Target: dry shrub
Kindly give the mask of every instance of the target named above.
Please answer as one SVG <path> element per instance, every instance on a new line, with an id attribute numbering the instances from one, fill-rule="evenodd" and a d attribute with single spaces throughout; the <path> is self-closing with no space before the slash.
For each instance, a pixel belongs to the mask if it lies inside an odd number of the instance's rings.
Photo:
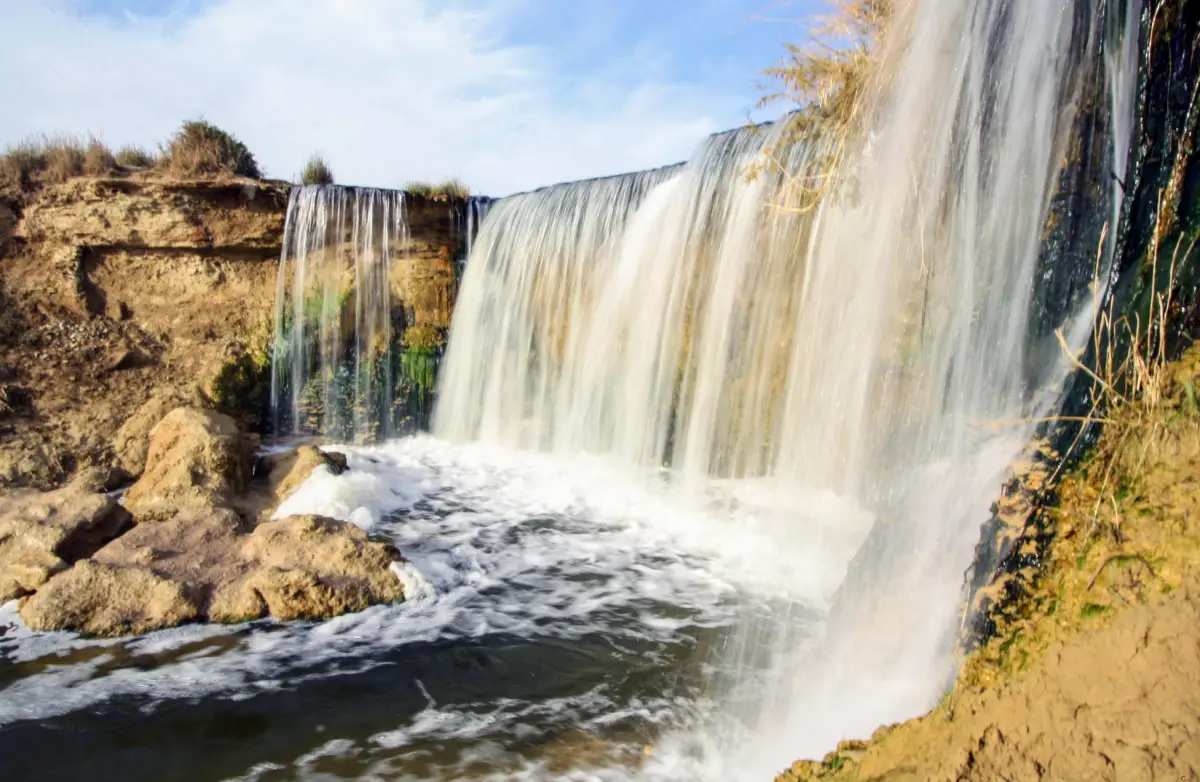
<path id="1" fill-rule="evenodd" d="M 99 140 L 92 138 L 88 143 L 85 153 L 82 167 L 85 174 L 92 176 L 101 176 L 111 173 L 116 166 L 116 161 L 111 151 Z"/>
<path id="2" fill-rule="evenodd" d="M 59 183 L 83 173 L 86 156 L 86 152 L 83 146 L 76 140 L 65 137 L 49 141 L 44 150 L 44 163 L 41 173 L 42 181 L 49 184 Z"/>
<path id="3" fill-rule="evenodd" d="M 334 175 L 326 160 L 318 153 L 314 153 L 307 161 L 301 173 L 301 182 L 305 185 L 334 185 Z"/>
<path id="4" fill-rule="evenodd" d="M 114 166 L 113 156 L 105 145 L 91 136 L 85 143 L 76 137 L 65 135 L 30 138 L 9 147 L 0 159 L 0 180 L 3 184 L 25 190 L 44 184 L 55 184 L 80 175 L 100 176 L 109 173 Z"/>
<path id="5" fill-rule="evenodd" d="M 808 44 L 785 44 L 787 52 L 779 64 L 764 71 L 777 89 L 760 99 L 759 108 L 782 103 L 794 107 L 783 121 L 786 125 L 777 140 L 765 150 L 764 161 L 751 171 L 751 177 L 766 167 L 777 168 L 789 180 L 788 200 L 800 204 L 797 209 L 807 212 L 828 188 L 828 183 L 844 157 L 847 140 L 860 125 L 861 114 L 878 71 L 883 42 L 890 29 L 897 0 L 836 0 L 832 14 L 816 18 Z M 823 150 L 816 157 L 815 171 L 807 171 L 801 181 L 783 164 L 788 149 L 799 140 L 806 140 Z"/>
<path id="6" fill-rule="evenodd" d="M 157 165 L 170 173 L 181 176 L 202 176 L 228 174 L 261 179 L 261 172 L 252 154 L 246 146 L 234 136 L 203 120 L 186 121 L 163 150 Z"/>
<path id="7" fill-rule="evenodd" d="M 420 181 L 408 182 L 403 189 L 410 194 L 427 198 L 467 198 L 470 194 L 470 188 L 458 178 L 452 178 L 436 184 Z"/>
<path id="8" fill-rule="evenodd" d="M 778 86 L 778 90 L 763 97 L 759 102 L 760 107 L 785 102 L 798 107 L 788 120 L 791 134 L 846 130 L 854 123 L 862 103 L 881 42 L 890 25 L 895 0 L 839 0 L 832 15 L 819 17 L 811 33 L 813 39 L 807 45 L 786 44 L 787 53 L 780 64 L 764 71 Z"/>
<path id="9" fill-rule="evenodd" d="M 454 198 L 467 198 L 470 194 L 470 189 L 463 181 L 457 178 L 452 178 L 439 183 L 435 188 L 435 195 L 441 195 Z"/>
<path id="10" fill-rule="evenodd" d="M 120 148 L 115 156 L 115 162 L 123 167 L 130 168 L 147 168 L 155 165 L 155 160 L 154 156 L 144 149 L 140 147 L 131 145 L 127 145 Z"/>
<path id="11" fill-rule="evenodd" d="M 26 189 L 32 185 L 34 174 L 45 168 L 45 148 L 41 141 L 34 139 L 27 139 L 7 148 L 0 162 L 0 179 L 5 186 L 10 186 L 20 189 Z"/>

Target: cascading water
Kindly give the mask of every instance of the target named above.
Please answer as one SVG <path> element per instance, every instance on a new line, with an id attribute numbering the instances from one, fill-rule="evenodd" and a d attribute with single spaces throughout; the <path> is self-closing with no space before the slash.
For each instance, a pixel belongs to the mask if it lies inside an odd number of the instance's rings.
<path id="1" fill-rule="evenodd" d="M 277 286 L 272 363 L 271 403 L 276 432 L 321 433 L 345 438 L 369 433 L 389 435 L 394 392 L 393 317 L 389 278 L 395 257 L 408 245 L 408 229 L 403 192 L 330 186 L 307 186 L 293 189 L 289 203 Z"/>
<path id="2" fill-rule="evenodd" d="M 414 202 L 401 191 L 327 185 L 298 187 L 292 191 L 287 212 L 276 293 L 272 366 L 271 405 L 274 432 L 284 435 L 318 435 L 366 442 L 425 427 L 440 359 L 440 339 L 428 345 L 428 334 L 420 335 L 416 344 L 406 344 L 406 328 L 422 331 L 420 322 L 414 323 L 414 298 L 430 299 L 429 292 L 413 289 L 414 248 L 409 223 Z M 434 299 L 450 298 L 479 226 L 492 200 L 474 196 L 462 200 L 416 201 L 420 217 L 441 227 L 423 226 L 431 237 L 446 231 L 445 249 L 455 251 L 455 277 L 431 294 Z M 417 277 L 429 278 L 428 256 L 442 251 L 425 243 L 426 265 Z"/>
<path id="3" fill-rule="evenodd" d="M 1067 156 L 1086 65 L 1105 44 L 1098 19 L 1128 31 L 1138 6 L 1084 2 L 1009 3 L 996 0 L 956 3 L 924 1 L 899 8 L 881 70 L 889 77 L 859 139 L 809 139 L 782 149 L 773 130 L 745 130 L 711 138 L 681 170 L 560 186 L 500 201 L 484 225 L 468 266 L 449 349 L 434 430 L 447 437 L 569 453 L 605 452 L 651 467 L 668 461 L 688 486 L 716 477 L 767 476 L 777 498 L 772 514 L 790 545 L 821 551 L 821 535 L 808 533 L 812 510 L 790 504 L 799 490 L 836 492 L 878 519 L 834 601 L 825 639 L 815 645 L 799 643 L 784 614 L 746 621 L 719 659 L 730 675 L 716 685 L 732 720 L 756 737 L 749 755 L 722 746 L 730 768 L 762 778 L 799 753 L 821 753 L 835 742 L 931 706 L 950 674 L 964 570 L 1006 469 L 1057 402 L 1068 363 L 1061 352 L 1029 351 L 1034 291 L 1055 269 L 1039 270 L 1039 251 L 1057 176 Z M 1131 98 L 1129 46 L 1118 37 L 1109 65 L 1114 162 L 1126 157 Z M 1054 324 L 1076 346 L 1091 326 L 1089 290 L 1078 284 L 1060 302 Z M 839 176 L 814 204 L 796 205 L 795 183 L 814 180 L 835 151 L 845 153 Z M 752 180 L 745 173 L 764 149 L 778 161 Z M 1105 212 L 1118 214 L 1120 189 Z"/>
<path id="4" fill-rule="evenodd" d="M 396 431 L 406 376 L 426 375 L 437 350 L 409 350 L 405 283 L 435 277 L 452 294 L 454 261 L 440 240 L 424 245 L 407 235 L 467 230 L 453 242 L 471 245 L 438 390 L 436 434 L 342 447 L 350 468 L 338 477 L 319 469 L 277 512 L 337 516 L 391 541 L 412 563 L 401 570 L 410 601 L 325 621 L 182 627 L 138 638 L 97 640 L 24 631 L 10 608 L 0 610 L 0 748 L 13 778 L 177 779 L 767 779 L 790 762 L 929 707 L 950 679 L 971 552 L 1007 467 L 1058 403 L 1067 366 L 1059 341 L 1083 345 L 1119 234 L 1128 149 L 1144 132 L 1132 119 L 1141 3 L 1136 0 L 900 0 L 875 84 L 850 136 L 790 139 L 780 124 L 714 135 L 683 165 L 454 205 L 377 190 L 309 186 L 292 192 L 280 272 L 272 394 L 278 430 L 361 441 Z"/>

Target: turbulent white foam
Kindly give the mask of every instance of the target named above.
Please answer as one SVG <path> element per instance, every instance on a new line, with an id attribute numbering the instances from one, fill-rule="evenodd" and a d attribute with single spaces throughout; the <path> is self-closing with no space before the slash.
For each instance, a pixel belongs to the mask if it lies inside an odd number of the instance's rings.
<path id="1" fill-rule="evenodd" d="M 436 595 L 434 588 L 410 562 L 393 562 L 390 567 L 392 571 L 403 586 L 403 593 L 406 602 L 422 601 L 434 599 Z"/>
<path id="2" fill-rule="evenodd" d="M 726 626 L 738 612 L 771 610 L 772 601 L 799 601 L 815 613 L 828 602 L 872 518 L 831 494 L 780 497 L 760 484 L 714 482 L 702 497 L 684 500 L 666 476 L 584 455 L 572 460 L 482 446 L 455 446 L 426 436 L 365 448 L 344 448 L 351 469 L 338 477 L 318 469 L 289 502 L 286 513 L 324 513 L 344 519 L 369 518 L 375 534 L 389 537 L 412 563 L 402 569 L 413 600 L 315 624 L 263 622 L 231 628 L 205 626 L 171 629 L 128 641 L 86 641 L 65 633 L 37 635 L 22 632 L 14 613 L 4 614 L 13 627 L 0 638 L 0 652 L 7 660 L 37 663 L 37 669 L 7 686 L 0 701 L 0 724 L 51 717 L 120 697 L 148 698 L 147 709 L 156 701 L 216 694 L 236 698 L 329 674 L 322 666 L 370 666 L 372 654 L 406 644 L 507 634 L 525 639 L 604 637 L 613 642 L 672 642 L 684 628 Z M 806 522 L 785 535 L 769 510 L 778 502 L 803 502 Z M 102 653 L 157 655 L 155 667 L 114 665 Z"/>

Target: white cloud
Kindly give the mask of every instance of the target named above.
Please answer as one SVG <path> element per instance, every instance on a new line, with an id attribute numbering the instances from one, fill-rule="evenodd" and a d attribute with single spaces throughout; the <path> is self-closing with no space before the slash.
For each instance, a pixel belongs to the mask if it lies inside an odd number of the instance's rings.
<path id="1" fill-rule="evenodd" d="M 500 32 L 518 0 L 492 0 L 465 5 L 425 0 L 221 0 L 185 17 L 108 19 L 81 15 L 65 0 L 0 0 L 7 40 L 0 50 L 0 142 L 11 142 L 35 132 L 94 131 L 112 145 L 130 142 L 151 145 L 166 137 L 183 119 L 201 115 L 241 136 L 272 176 L 291 177 L 314 148 L 325 153 L 342 182 L 396 187 L 410 180 L 462 176 L 475 191 L 498 195 L 555 182 L 660 165 L 684 158 L 701 138 L 737 116 L 744 96 L 711 94 L 696 86 L 639 77 L 627 58 L 597 64 L 595 73 L 579 84 L 568 83 L 549 48 L 506 45 Z"/>

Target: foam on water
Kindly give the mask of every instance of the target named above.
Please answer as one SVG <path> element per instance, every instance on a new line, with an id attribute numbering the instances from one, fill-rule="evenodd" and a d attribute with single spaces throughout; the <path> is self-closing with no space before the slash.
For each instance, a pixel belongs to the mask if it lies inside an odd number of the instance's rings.
<path id="1" fill-rule="evenodd" d="M 269 621 L 234 627 L 194 626 L 163 631 L 132 640 L 89 641 L 67 633 L 34 635 L 23 630 L 11 605 L 4 609 L 0 654 L 25 668 L 2 692 L 0 725 L 46 719 L 117 700 L 132 700 L 149 713 L 167 702 L 215 696 L 235 700 L 381 664 L 381 656 L 404 645 L 467 642 L 500 637 L 557 643 L 599 638 L 615 652 L 658 665 L 669 647 L 694 643 L 695 632 L 729 627 L 737 617 L 795 604 L 808 613 L 813 632 L 873 518 L 829 492 L 782 495 L 754 481 L 712 481 L 701 494 L 680 494 L 667 472 L 642 470 L 609 458 L 582 455 L 574 459 L 419 437 L 372 447 L 344 447 L 350 469 L 339 477 L 318 469 L 280 512 L 326 514 L 355 522 L 393 541 L 411 562 L 398 568 L 414 600 L 320 623 L 279 624 Z M 584 693 L 554 698 L 498 698 L 484 703 L 430 704 L 426 710 L 373 737 L 370 744 L 395 762 L 395 747 L 434 736 L 461 742 L 546 729 L 586 730 L 635 718 L 645 725 L 679 725 L 695 716 L 696 703 L 675 693 L 616 693 L 599 684 Z M 774 525 L 780 502 L 802 512 L 809 523 L 783 530 Z M 514 773 L 525 766 L 511 758 L 504 766 Z M 131 664 L 130 660 L 153 656 L 155 665 Z"/>

